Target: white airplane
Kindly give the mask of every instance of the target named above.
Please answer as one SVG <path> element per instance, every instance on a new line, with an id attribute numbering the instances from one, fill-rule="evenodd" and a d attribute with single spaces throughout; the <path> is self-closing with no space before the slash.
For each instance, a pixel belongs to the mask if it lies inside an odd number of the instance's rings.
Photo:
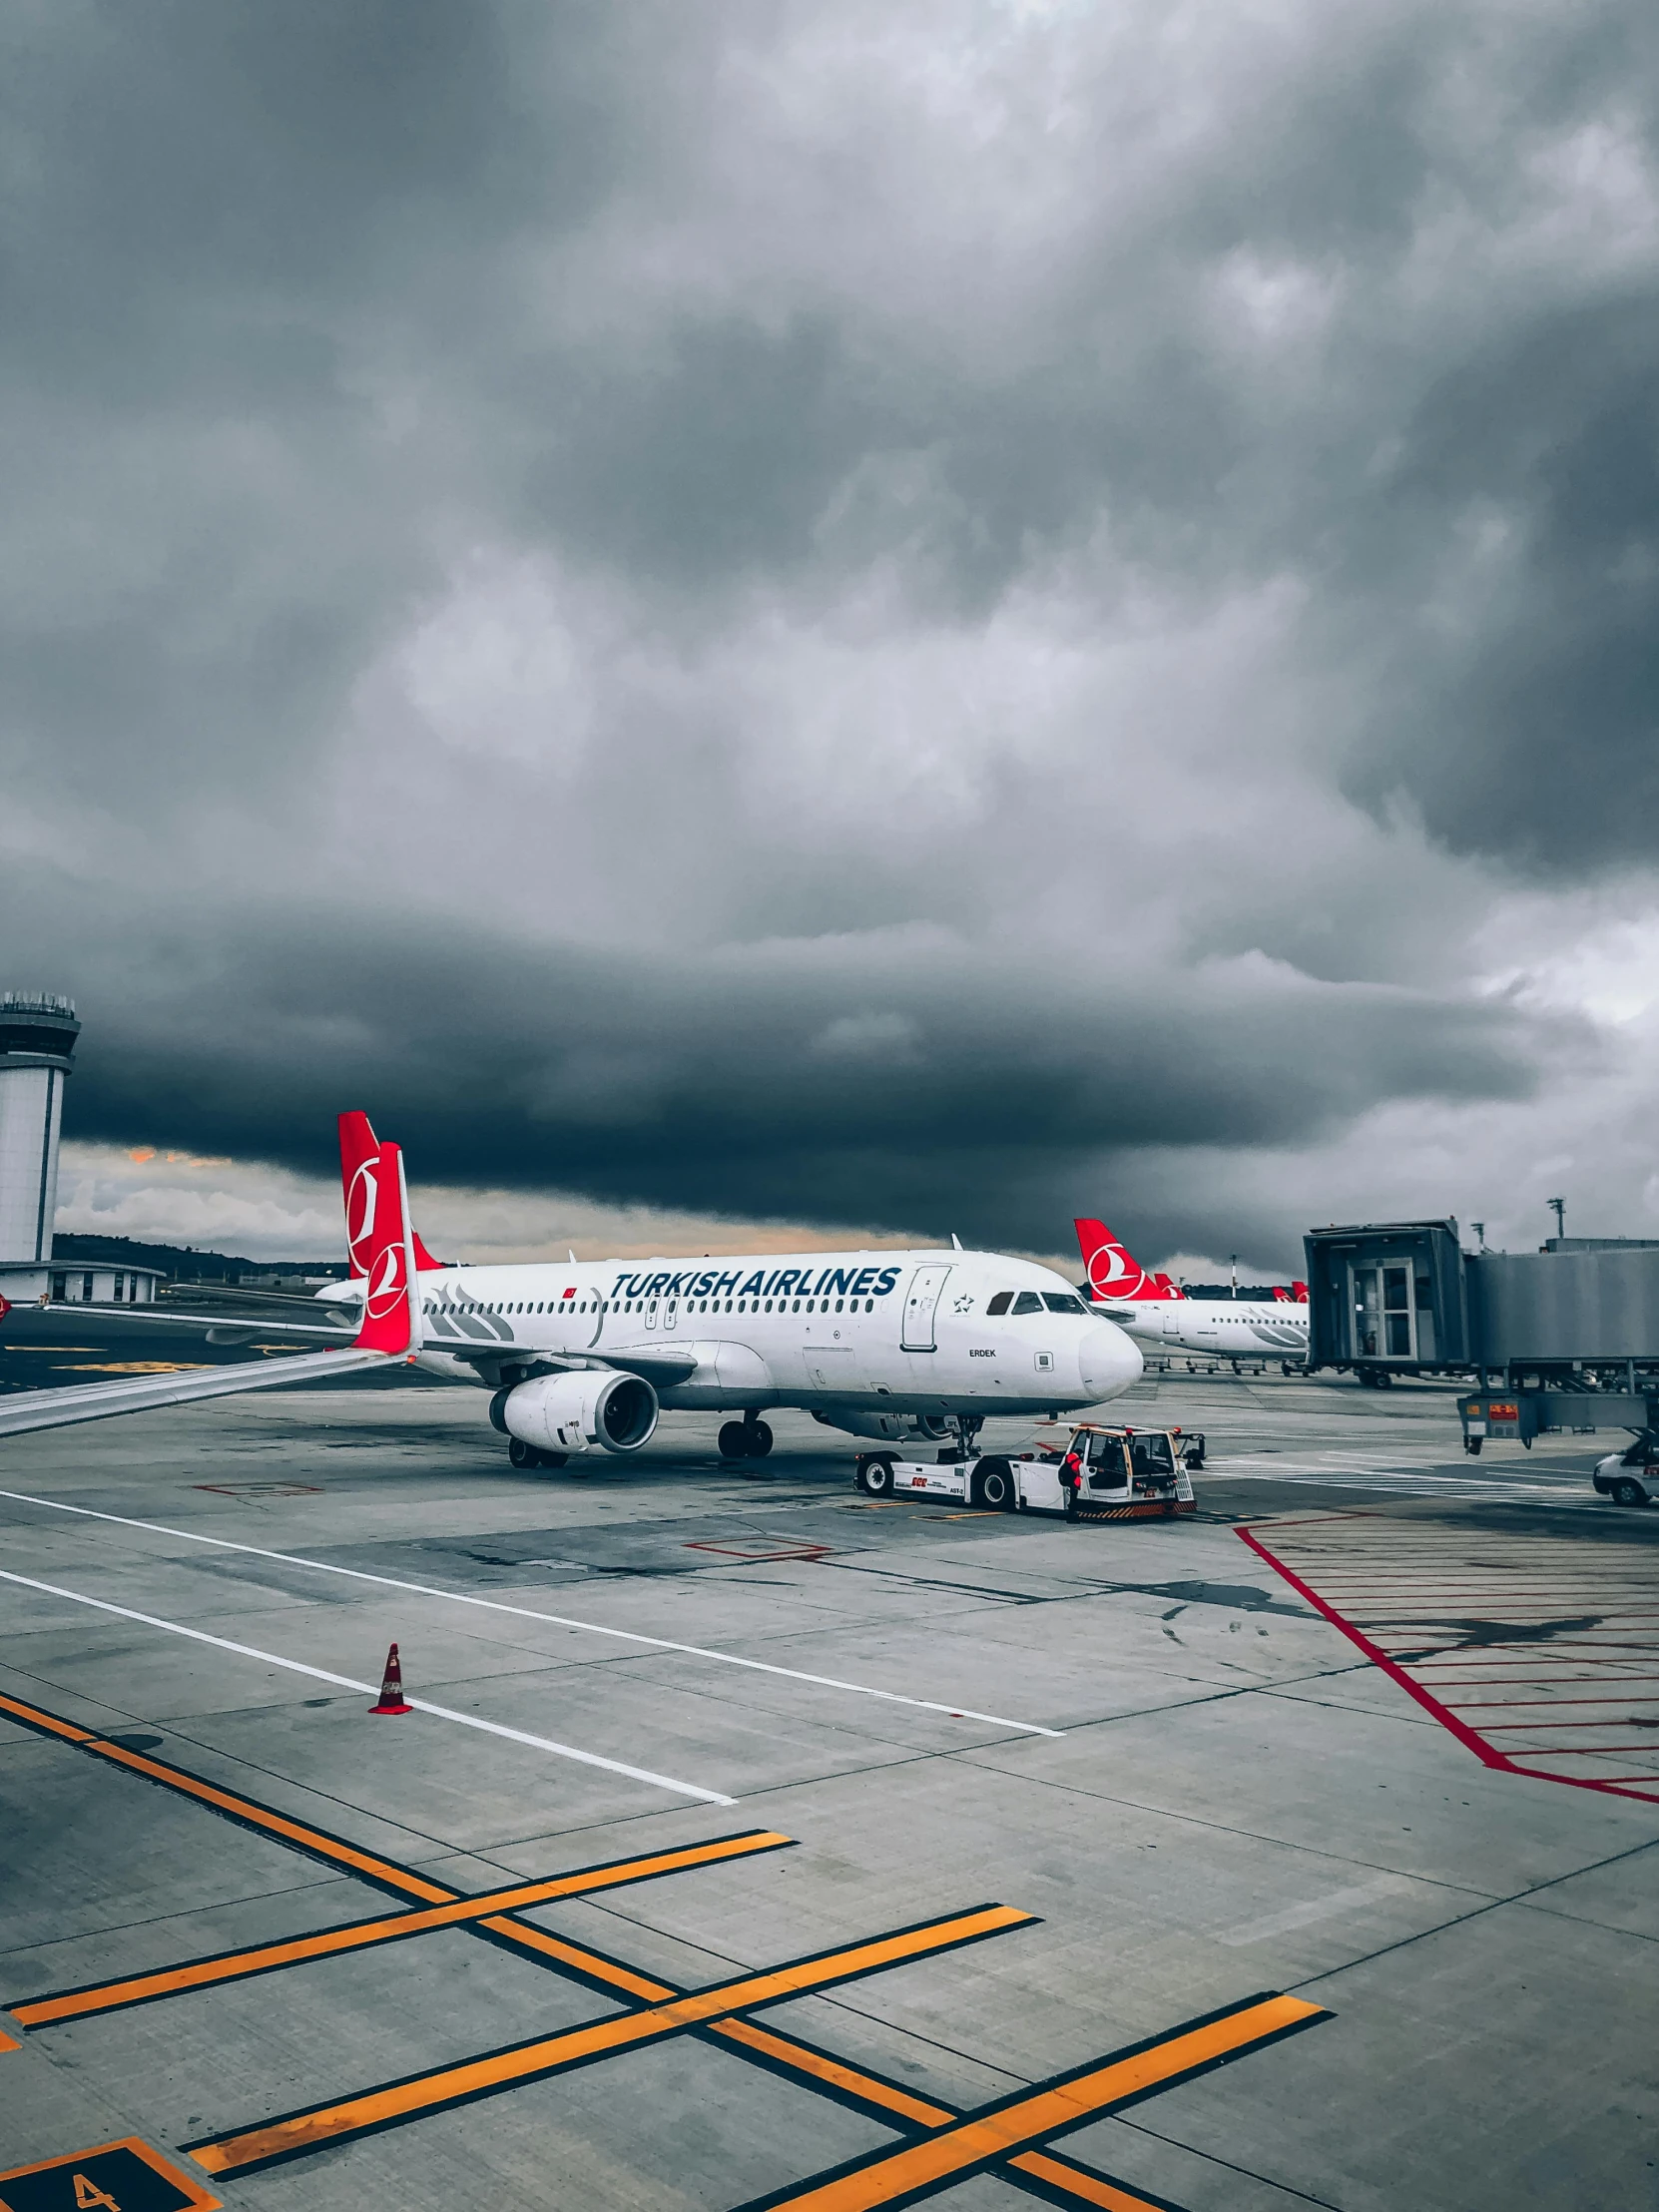
<path id="1" fill-rule="evenodd" d="M 353 1282 L 325 1288 L 319 1298 L 376 1314 L 392 1213 L 415 1293 L 403 1355 L 431 1372 L 481 1384 L 514 1466 L 557 1466 L 584 1452 L 633 1453 L 652 1437 L 661 1409 L 739 1411 L 719 1432 L 723 1456 L 764 1457 L 774 1441 L 763 1411 L 779 1406 L 806 1409 L 829 1426 L 887 1440 L 952 1431 L 966 1448 L 987 1416 L 1073 1411 L 1118 1396 L 1142 1375 L 1142 1355 L 1124 1332 L 1098 1317 L 1059 1274 L 1027 1262 L 959 1248 L 476 1267 L 432 1263 L 408 1221 L 398 1148 L 378 1145 L 362 1115 L 340 1117 L 341 1158 Z M 141 1308 L 103 1309 L 128 1321 L 197 1325 L 218 1343 L 271 1333 L 273 1323 Z M 217 1385 L 144 1395 L 145 1405 L 244 1387 L 267 1386 L 297 1363 L 271 1360 L 257 1369 L 219 1369 Z M 118 1383 L 87 1386 L 87 1410 L 57 1418 L 95 1418 L 137 1405 Z M 335 1345 L 351 1341 L 349 1328 L 282 1322 L 281 1333 Z M 19 1398 L 0 1399 L 0 1434 L 56 1421 L 6 1418 Z M 83 1394 L 71 1389 L 26 1394 L 60 1401 Z"/>
<path id="2" fill-rule="evenodd" d="M 1224 1358 L 1278 1358 L 1283 1362 L 1305 1362 L 1309 1347 L 1309 1318 L 1306 1293 L 1272 1301 L 1186 1297 L 1165 1275 L 1150 1276 L 1101 1221 L 1078 1217 L 1074 1222 L 1094 1311 L 1124 1329 L 1143 1349 Z"/>

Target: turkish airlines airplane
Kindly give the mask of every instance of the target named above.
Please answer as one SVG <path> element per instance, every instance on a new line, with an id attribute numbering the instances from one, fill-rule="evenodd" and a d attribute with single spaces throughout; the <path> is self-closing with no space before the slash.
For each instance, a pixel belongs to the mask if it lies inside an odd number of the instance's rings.
<path id="1" fill-rule="evenodd" d="M 335 1324 L 280 1324 L 281 1332 L 383 1358 L 388 1253 L 415 1287 L 400 1355 L 432 1373 L 482 1385 L 514 1466 L 557 1466 L 589 1450 L 630 1454 L 652 1437 L 661 1409 L 737 1411 L 719 1432 L 724 1457 L 764 1457 L 773 1446 L 767 1408 L 805 1408 L 830 1427 L 888 1440 L 953 1431 L 965 1447 L 987 1417 L 1073 1411 L 1118 1396 L 1142 1376 L 1142 1355 L 1127 1335 L 1093 1311 L 1059 1275 L 1031 1263 L 959 1248 L 473 1267 L 433 1263 L 409 1223 L 398 1148 L 379 1144 L 361 1114 L 340 1116 L 341 1167 L 353 1280 L 318 1294 L 336 1306 L 357 1303 L 367 1318 L 356 1336 Z M 347 1373 L 336 1355 L 213 1371 L 214 1380 L 173 1377 L 0 1398 L 0 1434 L 299 1378 L 297 1372 Z M 149 1321 L 200 1326 L 218 1343 L 270 1334 L 274 1324 L 143 1308 L 103 1309 L 138 1327 Z M 28 1418 L 23 1396 L 42 1402 Z"/>
<path id="2" fill-rule="evenodd" d="M 1150 1276 L 1101 1221 L 1078 1217 L 1074 1222 L 1094 1311 L 1123 1328 L 1144 1349 L 1237 1359 L 1244 1357 L 1305 1361 L 1310 1347 L 1306 1287 L 1298 1286 L 1302 1297 L 1270 1301 L 1188 1298 L 1164 1275 Z"/>

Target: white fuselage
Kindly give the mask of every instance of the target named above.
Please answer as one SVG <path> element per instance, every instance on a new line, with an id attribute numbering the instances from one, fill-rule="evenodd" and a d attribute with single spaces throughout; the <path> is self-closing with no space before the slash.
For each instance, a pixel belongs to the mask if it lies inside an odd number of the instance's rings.
<path id="1" fill-rule="evenodd" d="M 830 1253 L 454 1268 L 420 1273 L 424 1367 L 491 1386 L 537 1371 L 537 1357 L 606 1363 L 633 1358 L 695 1359 L 686 1377 L 658 1388 L 664 1408 L 715 1410 L 798 1406 L 812 1411 L 988 1417 L 1080 1408 L 1118 1396 L 1142 1375 L 1142 1355 L 1122 1330 L 1087 1307 L 1061 1275 L 1028 1262 L 957 1250 Z M 353 1289 L 341 1284 L 318 1296 L 343 1304 Z M 1002 1292 L 1007 1312 L 986 1312 Z"/>
<path id="2" fill-rule="evenodd" d="M 1091 1310 L 1127 1331 L 1144 1350 L 1236 1359 L 1244 1357 L 1305 1361 L 1309 1347 L 1309 1306 L 1303 1302 L 1181 1298 L 1168 1300 L 1100 1301 Z"/>

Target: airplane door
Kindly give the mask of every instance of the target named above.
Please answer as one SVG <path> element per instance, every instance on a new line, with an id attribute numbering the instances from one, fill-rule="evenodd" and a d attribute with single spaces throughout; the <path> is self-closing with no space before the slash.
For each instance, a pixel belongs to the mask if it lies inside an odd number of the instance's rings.
<path id="1" fill-rule="evenodd" d="M 906 1294 L 901 1335 L 901 1349 L 928 1352 L 935 1350 L 935 1313 L 944 1282 L 951 1271 L 950 1264 L 930 1264 L 917 1267 L 913 1274 Z"/>

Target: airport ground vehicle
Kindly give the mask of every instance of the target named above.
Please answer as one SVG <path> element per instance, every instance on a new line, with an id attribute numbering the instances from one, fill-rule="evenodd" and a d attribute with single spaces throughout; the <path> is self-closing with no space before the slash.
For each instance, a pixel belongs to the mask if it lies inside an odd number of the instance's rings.
<path id="1" fill-rule="evenodd" d="M 1592 1473 L 1592 1484 L 1595 1490 L 1623 1506 L 1641 1506 L 1659 1496 L 1659 1430 L 1645 1429 L 1624 1451 L 1609 1454 L 1598 1461 Z"/>
<path id="2" fill-rule="evenodd" d="M 1031 1449 L 1012 1454 L 966 1452 L 957 1447 L 942 1447 L 933 1461 L 899 1459 L 893 1452 L 863 1452 L 856 1457 L 855 1486 L 874 1497 L 931 1496 L 961 1500 L 988 1510 L 1049 1512 L 1084 1520 L 1162 1518 L 1196 1512 L 1191 1470 L 1204 1464 L 1204 1436 L 1179 1430 L 1137 1429 L 1084 1422 L 1057 1424 Z"/>

